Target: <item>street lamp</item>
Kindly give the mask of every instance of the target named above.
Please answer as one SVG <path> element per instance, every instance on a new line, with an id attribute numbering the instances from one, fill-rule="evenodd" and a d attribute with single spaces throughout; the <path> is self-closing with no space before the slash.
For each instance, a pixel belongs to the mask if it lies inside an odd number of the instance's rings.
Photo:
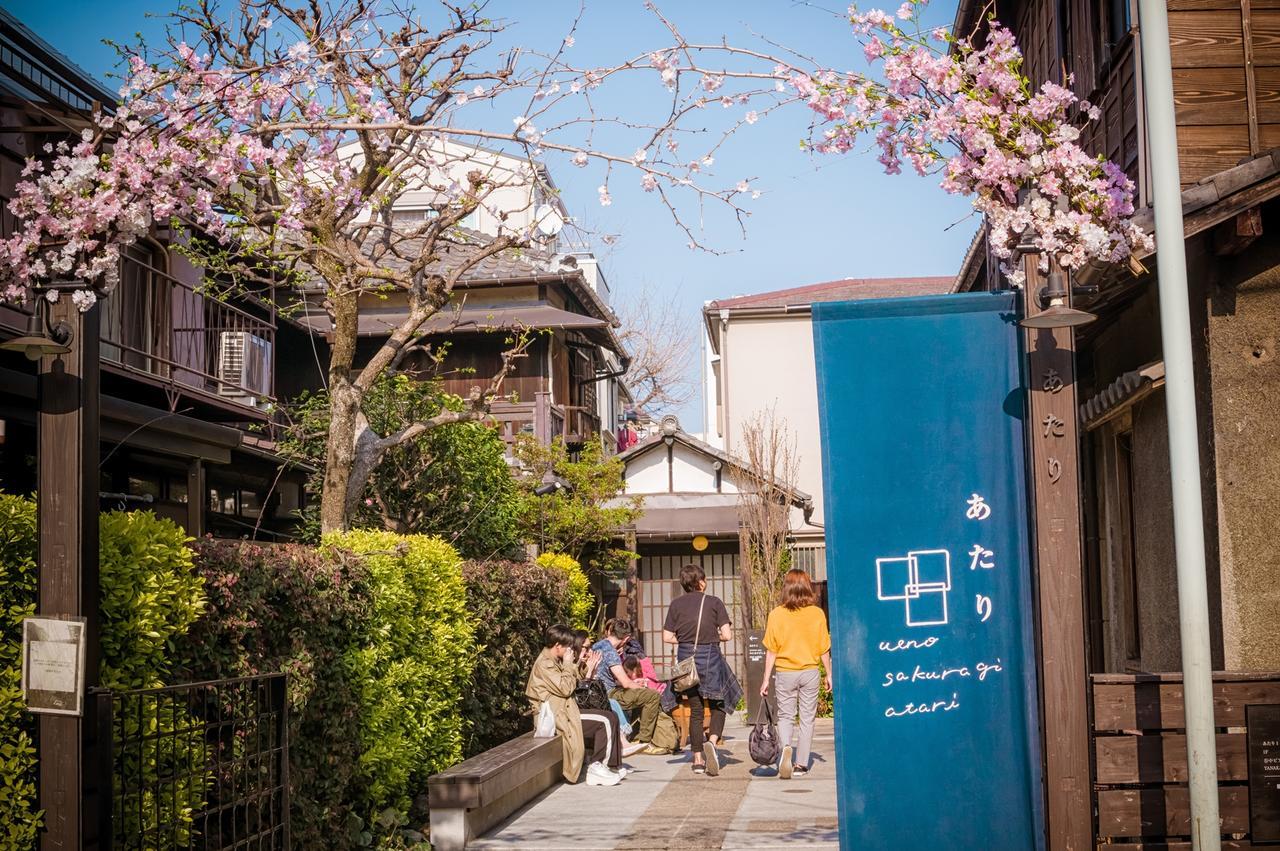
<path id="1" fill-rule="evenodd" d="M 28 329 L 25 335 L 0 344 L 0 349 L 22 352 L 27 359 L 36 362 L 45 356 L 65 355 L 71 352 L 70 343 L 73 337 L 72 327 L 65 321 L 51 323 L 44 308 L 45 299 L 37 296 L 32 314 L 28 321 Z"/>
<path id="2" fill-rule="evenodd" d="M 1021 327 L 1033 329 L 1048 329 L 1078 327 L 1095 321 L 1097 317 L 1093 314 L 1069 307 L 1070 294 L 1066 283 L 1067 275 L 1056 261 L 1051 261 L 1047 285 L 1037 295 L 1044 310 L 1034 316 L 1028 317 L 1020 321 Z"/>

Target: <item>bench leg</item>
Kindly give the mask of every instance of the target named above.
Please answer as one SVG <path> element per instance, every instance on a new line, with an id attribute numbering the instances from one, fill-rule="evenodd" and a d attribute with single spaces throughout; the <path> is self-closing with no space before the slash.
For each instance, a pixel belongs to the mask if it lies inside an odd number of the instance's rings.
<path id="1" fill-rule="evenodd" d="M 468 828 L 467 810 L 463 808 L 451 809 L 440 809 L 432 808 L 430 812 L 430 842 L 434 851 L 463 851 L 469 839 Z"/>

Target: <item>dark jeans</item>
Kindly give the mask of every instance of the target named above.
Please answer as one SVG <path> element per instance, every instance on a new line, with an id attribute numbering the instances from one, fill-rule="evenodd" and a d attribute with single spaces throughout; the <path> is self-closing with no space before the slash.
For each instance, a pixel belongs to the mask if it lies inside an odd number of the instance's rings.
<path id="1" fill-rule="evenodd" d="M 611 769 L 617 770 L 622 764 L 622 751 L 616 719 L 608 718 L 602 715 L 583 713 L 581 720 L 584 738 L 586 764 L 599 761 L 604 763 Z"/>
<path id="2" fill-rule="evenodd" d="M 726 717 L 723 701 L 704 699 L 697 690 L 685 694 L 689 701 L 690 709 L 689 739 L 692 750 L 695 756 L 701 754 L 704 741 L 703 721 L 704 703 L 710 710 L 710 734 L 719 742 L 723 737 L 723 733 Z"/>

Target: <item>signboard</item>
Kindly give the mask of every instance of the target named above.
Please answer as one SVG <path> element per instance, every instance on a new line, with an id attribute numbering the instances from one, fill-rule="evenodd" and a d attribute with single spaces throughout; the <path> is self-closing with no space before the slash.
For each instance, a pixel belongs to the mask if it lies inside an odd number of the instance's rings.
<path id="1" fill-rule="evenodd" d="M 813 314 L 821 422 L 835 690 L 836 748 L 841 848 L 849 849 L 1037 849 L 1044 845 L 1023 431 L 1024 408 L 1016 301 L 1012 294 L 983 293 L 814 305 Z"/>
<path id="2" fill-rule="evenodd" d="M 1250 836 L 1253 842 L 1280 843 L 1280 705 L 1247 705 L 1246 710 L 1249 791 Z"/>
<path id="3" fill-rule="evenodd" d="M 85 621 L 83 617 L 66 619 L 43 617 L 29 617 L 23 620 L 22 685 L 26 707 L 30 712 L 80 716 L 83 710 L 85 655 Z"/>

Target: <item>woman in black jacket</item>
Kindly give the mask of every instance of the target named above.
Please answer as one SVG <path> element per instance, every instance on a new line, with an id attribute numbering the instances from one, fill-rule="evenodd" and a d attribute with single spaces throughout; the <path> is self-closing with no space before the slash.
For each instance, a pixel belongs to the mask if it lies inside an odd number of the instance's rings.
<path id="1" fill-rule="evenodd" d="M 693 756 L 693 772 L 716 776 L 720 768 L 716 747 L 722 738 L 726 715 L 725 705 L 735 706 L 742 695 L 742 690 L 719 645 L 732 638 L 732 628 L 728 612 L 722 600 L 705 592 L 707 583 L 704 571 L 698 565 L 688 564 L 680 570 L 680 581 L 685 593 L 671 603 L 663 627 L 663 642 L 677 645 L 677 661 L 694 657 L 700 685 L 682 694 L 689 699 L 690 711 L 689 739 Z M 703 727 L 704 704 L 710 708 L 710 735 L 705 742 Z"/>

